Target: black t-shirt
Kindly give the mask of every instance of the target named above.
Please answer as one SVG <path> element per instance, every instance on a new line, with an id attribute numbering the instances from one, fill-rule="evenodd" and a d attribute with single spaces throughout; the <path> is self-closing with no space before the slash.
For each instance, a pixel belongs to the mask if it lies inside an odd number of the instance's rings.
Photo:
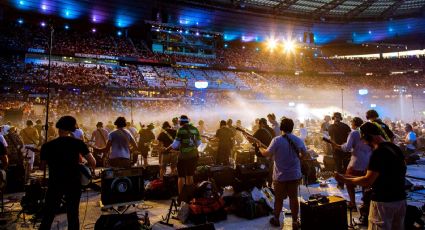
<path id="1" fill-rule="evenodd" d="M 275 133 L 271 128 L 270 130 L 266 127 L 262 127 L 255 132 L 253 136 L 266 146 L 269 146 L 271 142 L 275 135 Z M 255 146 L 255 150 L 257 157 L 263 157 L 261 153 L 259 151 L 259 146 Z"/>
<path id="2" fill-rule="evenodd" d="M 376 123 L 380 125 L 385 132 L 388 138 L 392 139 L 396 136 L 394 134 L 386 124 L 379 119 L 378 119 L 374 121 L 376 122 Z"/>
<path id="3" fill-rule="evenodd" d="M 164 131 L 160 133 L 157 139 L 158 141 L 162 143 L 164 147 L 167 147 L 171 145 L 176 135 L 176 133 L 177 131 L 173 129 L 166 129 L 166 132 L 169 134 L 167 135 Z"/>
<path id="4" fill-rule="evenodd" d="M 335 123 L 329 126 L 329 135 L 332 141 L 333 141 L 340 145 L 346 142 L 348 136 L 351 131 L 351 129 L 347 124 L 340 122 L 336 123 Z"/>
<path id="5" fill-rule="evenodd" d="M 0 156 L 2 156 L 7 155 L 7 151 L 5 146 L 4 146 L 3 142 L 0 141 Z"/>
<path id="6" fill-rule="evenodd" d="M 372 186 L 372 200 L 379 202 L 390 202 L 403 200 L 406 198 L 406 194 L 404 188 L 405 181 L 406 167 L 404 160 L 404 156 L 400 148 L 392 143 L 388 142 L 383 143 L 379 144 L 378 148 L 373 151 L 370 160 L 368 170 L 380 173 L 375 181 Z"/>
<path id="7" fill-rule="evenodd" d="M 232 129 L 227 127 L 225 127 L 223 126 L 216 131 L 216 136 L 219 140 L 219 147 L 224 148 L 231 148 L 233 147 L 234 139 L 234 133 Z"/>
<path id="8" fill-rule="evenodd" d="M 49 184 L 62 184 L 66 185 L 73 184 L 71 185 L 80 184 L 80 173 L 79 166 L 80 154 L 85 157 L 89 152 L 89 151 L 85 143 L 81 140 L 70 137 L 58 137 L 42 146 L 40 155 L 41 159 L 47 161 L 49 169 Z"/>

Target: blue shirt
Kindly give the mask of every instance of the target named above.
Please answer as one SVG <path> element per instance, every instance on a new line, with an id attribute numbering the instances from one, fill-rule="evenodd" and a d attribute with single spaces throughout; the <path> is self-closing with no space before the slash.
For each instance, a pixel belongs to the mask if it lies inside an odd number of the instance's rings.
<path id="1" fill-rule="evenodd" d="M 294 149 L 285 138 L 280 135 L 274 138 L 271 142 L 267 150 L 272 156 L 274 161 L 273 176 L 273 181 L 286 181 L 297 180 L 302 178 L 301 167 L 300 159 Z M 289 139 L 298 147 L 299 151 L 304 153 L 306 152 L 306 148 L 303 141 L 299 138 L 292 134 L 286 134 Z"/>
<path id="2" fill-rule="evenodd" d="M 111 142 L 112 145 L 110 159 L 121 158 L 131 159 L 130 158 L 130 151 L 129 146 L 132 138 L 134 140 L 131 134 L 127 130 L 123 129 L 118 129 L 110 133 L 108 138 Z"/>
<path id="3" fill-rule="evenodd" d="M 341 148 L 344 152 L 352 152 L 350 161 L 348 167 L 358 171 L 366 171 L 367 167 L 368 167 L 370 158 L 372 151 L 372 149 L 366 144 L 361 140 L 360 132 L 356 130 L 352 130 L 347 138 L 347 142 L 342 145 Z"/>

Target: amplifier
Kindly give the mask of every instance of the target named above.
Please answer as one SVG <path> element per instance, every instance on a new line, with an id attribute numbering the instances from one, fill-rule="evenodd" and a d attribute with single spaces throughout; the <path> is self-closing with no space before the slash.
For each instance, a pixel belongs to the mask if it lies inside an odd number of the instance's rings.
<path id="1" fill-rule="evenodd" d="M 328 196 L 328 202 L 321 203 L 316 200 L 313 202 L 300 202 L 301 218 L 301 229 L 306 230 L 315 230 L 319 229 L 336 230 L 343 230 L 348 229 L 347 218 L 347 209 L 346 200 L 340 197 L 334 196 Z"/>
<path id="2" fill-rule="evenodd" d="M 220 188 L 227 186 L 234 186 L 235 182 L 235 171 L 232 167 L 228 166 L 213 166 L 209 168 L 211 177 L 214 181 L 216 186 Z"/>
<path id="3" fill-rule="evenodd" d="M 143 174 L 143 179 L 146 180 L 153 181 L 151 180 L 159 179 L 160 170 L 160 166 L 158 165 L 147 165 L 147 166 L 142 168 Z"/>
<path id="4" fill-rule="evenodd" d="M 335 162 L 333 156 L 329 155 L 324 155 L 323 161 L 324 165 L 324 171 L 332 171 L 332 172 L 336 170 Z"/>
<path id="5" fill-rule="evenodd" d="M 254 186 L 258 187 L 262 187 L 268 178 L 269 172 L 269 168 L 267 164 L 263 163 L 250 163 L 252 164 L 247 164 L 237 165 L 236 168 L 236 177 L 238 181 L 238 182 L 235 187 L 235 191 L 239 192 L 240 191 L 249 190 L 253 188 Z"/>
<path id="6" fill-rule="evenodd" d="M 144 196 L 144 187 L 143 172 L 142 168 L 132 168 L 128 169 L 109 169 L 102 172 L 101 179 L 101 200 L 104 205 L 108 205 L 124 203 L 139 201 L 143 200 Z"/>
<path id="7" fill-rule="evenodd" d="M 235 163 L 238 164 L 246 164 L 253 163 L 254 161 L 255 152 L 250 150 L 237 150 L 236 152 L 236 156 Z"/>

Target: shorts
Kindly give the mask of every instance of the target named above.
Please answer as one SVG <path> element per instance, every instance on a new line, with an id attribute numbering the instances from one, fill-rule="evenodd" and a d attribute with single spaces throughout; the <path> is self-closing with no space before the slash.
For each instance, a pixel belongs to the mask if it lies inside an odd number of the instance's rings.
<path id="1" fill-rule="evenodd" d="M 370 205 L 370 209 L 368 219 L 369 223 L 368 226 L 368 230 L 385 230 L 389 229 L 394 230 L 404 230 L 404 222 L 406 211 L 406 200 L 390 202 L 381 202 L 371 201 Z"/>
<path id="2" fill-rule="evenodd" d="M 182 177 L 193 176 L 197 167 L 198 157 L 194 157 L 196 158 L 180 159 L 178 159 L 177 164 L 178 177 Z"/>
<path id="3" fill-rule="evenodd" d="M 160 155 L 160 163 L 162 167 L 166 167 L 169 163 L 171 167 L 176 167 L 177 163 L 177 160 L 178 152 L 171 151 L 168 153 L 164 153 Z"/>
<path id="4" fill-rule="evenodd" d="M 297 197 L 298 195 L 298 188 L 300 181 L 301 180 L 293 180 L 289 181 L 282 181 L 284 182 L 278 181 L 273 181 L 273 187 L 275 194 L 275 199 L 278 200 L 283 200 L 287 198 L 288 196 L 291 197 Z"/>

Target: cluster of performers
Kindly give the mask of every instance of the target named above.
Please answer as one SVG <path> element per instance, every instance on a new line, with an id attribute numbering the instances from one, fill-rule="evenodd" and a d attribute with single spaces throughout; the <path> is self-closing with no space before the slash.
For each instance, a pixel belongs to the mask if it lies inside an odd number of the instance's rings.
<path id="1" fill-rule="evenodd" d="M 183 115 L 168 122 L 164 122 L 156 139 L 153 131 L 155 127 L 151 124 L 138 131 L 128 123 L 124 117 L 118 117 L 113 124 L 108 124 L 105 128 L 100 121 L 89 139 L 78 127 L 76 119 L 71 116 L 63 116 L 56 122 L 57 136 L 42 145 L 40 150 L 41 170 L 47 165 L 49 174 L 47 185 L 46 205 L 40 229 L 50 229 L 61 199 L 66 199 L 68 229 L 75 230 L 79 229 L 79 206 L 82 188 L 80 164 L 84 163 L 93 169 L 97 166 L 116 168 L 130 168 L 136 165 L 148 166 L 148 152 L 158 153 L 161 179 L 170 165 L 172 174 L 178 174 L 178 192 L 181 193 L 184 186 L 192 184 L 200 153 L 199 147 L 207 141 L 209 145 L 204 152 L 210 151 L 216 165 L 230 165 L 234 163 L 236 149 L 242 148 L 245 138 L 251 144 L 259 162 L 267 162 L 272 168 L 268 182 L 275 194 L 274 215 L 269 221 L 272 226 L 281 226 L 280 218 L 284 198 L 289 197 L 293 229 L 300 228 L 298 189 L 302 175 L 302 162 L 312 160 L 301 131 L 299 136 L 293 134 L 295 124 L 292 119 L 283 117 L 278 123 L 275 114 L 270 114 L 265 118 L 258 119 L 252 131 L 246 131 L 238 120 L 234 126 L 232 120 L 219 122 L 219 128 L 214 135 L 206 135 L 204 124 L 200 121 L 198 128 L 191 124 L 188 116 Z M 345 184 L 350 198 L 349 207 L 357 207 L 353 188 L 358 185 L 372 191 L 368 220 L 369 229 L 403 229 L 404 218 L 406 210 L 406 195 L 404 189 L 406 169 L 404 154 L 400 148 L 392 142 L 393 135 L 388 126 L 381 121 L 377 112 L 372 110 L 366 113 L 367 123 L 357 116 L 351 120 L 351 127 L 342 122 L 343 118 L 340 113 L 334 113 L 331 119 L 326 119 L 321 128 L 322 132 L 328 135 L 336 170 L 335 178 L 338 182 L 338 188 L 343 189 Z M 29 121 L 23 135 L 27 136 L 25 146 L 32 141 L 38 141 L 37 130 Z M 0 157 L 4 168 L 7 167 L 8 157 L 13 157 L 1 140 Z M 89 151 L 89 147 L 83 140 L 88 140 L 93 151 Z"/>

